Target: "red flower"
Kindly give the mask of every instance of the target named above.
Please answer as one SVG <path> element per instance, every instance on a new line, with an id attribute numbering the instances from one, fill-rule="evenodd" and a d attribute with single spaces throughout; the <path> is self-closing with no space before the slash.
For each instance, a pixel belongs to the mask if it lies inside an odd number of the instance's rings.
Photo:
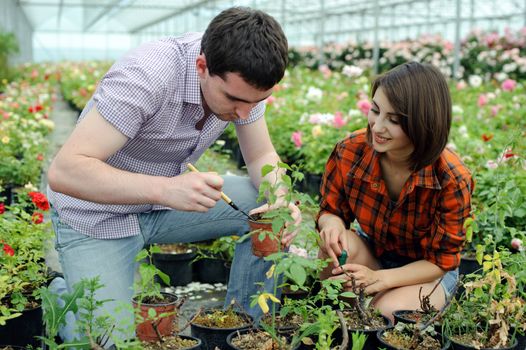
<path id="1" fill-rule="evenodd" d="M 482 134 L 482 138 L 484 142 L 486 142 L 490 141 L 493 137 L 495 135 L 491 134 Z"/>
<path id="2" fill-rule="evenodd" d="M 509 150 L 504 154 L 504 158 L 507 159 L 514 157 L 516 155 L 510 150 Z"/>
<path id="3" fill-rule="evenodd" d="M 42 161 L 44 158 L 42 154 L 38 154 L 36 158 L 38 161 Z"/>
<path id="4" fill-rule="evenodd" d="M 4 203 L 0 203 L 0 215 L 4 213 L 5 211 L 5 205 Z"/>
<path id="5" fill-rule="evenodd" d="M 41 111 L 43 109 L 42 105 L 38 104 L 34 106 L 30 106 L 28 109 L 28 112 L 33 113 L 35 113 Z"/>
<path id="6" fill-rule="evenodd" d="M 14 256 L 15 252 L 13 248 L 9 245 L 4 243 L 3 250 L 4 251 L 6 255 L 13 256 Z"/>
<path id="7" fill-rule="evenodd" d="M 37 192 L 29 192 L 28 194 L 32 201 L 38 209 L 45 211 L 49 210 L 50 206 L 48 201 L 46 197 L 43 193 Z"/>
<path id="8" fill-rule="evenodd" d="M 38 224 L 42 223 L 44 218 L 43 219 L 43 214 L 38 212 L 34 212 L 32 216 L 32 220 L 34 224 Z"/>

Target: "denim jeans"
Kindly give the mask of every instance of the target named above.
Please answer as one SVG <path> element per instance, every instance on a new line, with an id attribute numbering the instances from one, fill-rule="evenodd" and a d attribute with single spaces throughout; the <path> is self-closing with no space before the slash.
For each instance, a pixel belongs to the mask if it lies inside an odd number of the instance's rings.
<path id="1" fill-rule="evenodd" d="M 133 293 L 132 287 L 137 264 L 134 259 L 138 252 L 147 244 L 160 243 L 184 243 L 202 241 L 228 235 L 242 235 L 249 231 L 247 218 L 220 200 L 214 208 L 205 213 L 187 212 L 172 210 L 153 211 L 138 214 L 142 235 L 124 238 L 103 240 L 92 238 L 76 231 L 61 221 L 56 212 L 52 210 L 52 221 L 56 236 L 56 246 L 67 286 L 61 286 L 59 282 L 52 284 L 52 288 L 59 294 L 66 289 L 71 291 L 74 284 L 84 278 L 92 278 L 98 275 L 104 287 L 98 291 L 98 300 L 112 299 L 113 301 L 106 303 L 103 310 L 99 310 L 99 314 L 109 313 L 116 317 L 117 324 L 129 323 L 134 320 L 130 309 L 121 310 L 118 306 L 124 303 L 130 304 Z M 271 292 L 273 283 L 272 279 L 267 279 L 265 273 L 272 264 L 253 255 L 251 251 L 251 240 L 248 239 L 236 246 L 225 303 L 225 307 L 234 298 L 250 315 L 257 319 L 262 315 L 258 306 L 251 308 L 249 304 L 252 296 L 261 288 L 260 282 L 265 283 L 265 290 Z M 240 208 L 247 212 L 258 206 L 256 202 L 257 192 L 248 178 L 235 176 L 224 176 L 224 192 L 228 194 Z M 62 337 L 69 341 L 75 336 L 71 314 L 68 324 L 62 332 Z M 121 338 L 131 338 L 135 334 L 121 334 Z"/>

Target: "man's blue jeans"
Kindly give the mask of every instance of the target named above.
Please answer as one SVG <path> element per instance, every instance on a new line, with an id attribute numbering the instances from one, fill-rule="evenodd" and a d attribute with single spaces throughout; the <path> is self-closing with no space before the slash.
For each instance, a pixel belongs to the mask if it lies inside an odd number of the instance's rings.
<path id="1" fill-rule="evenodd" d="M 131 303 L 134 275 L 137 265 L 134 259 L 138 252 L 147 244 L 160 243 L 183 243 L 201 241 L 228 235 L 244 235 L 249 229 L 246 217 L 220 200 L 215 207 L 204 213 L 169 210 L 147 212 L 138 214 L 142 235 L 118 239 L 108 240 L 95 239 L 80 233 L 60 221 L 55 211 L 52 212 L 52 221 L 56 236 L 56 246 L 68 290 L 72 290 L 72 285 L 84 278 L 92 278 L 98 275 L 104 286 L 98 293 L 99 300 L 112 299 L 99 314 L 106 312 L 118 317 L 117 321 L 129 324 L 133 317 L 130 310 L 118 313 L 114 311 L 118 305 L 124 303 Z M 266 278 L 265 273 L 272 264 L 252 255 L 250 238 L 237 245 L 231 271 L 225 305 L 228 305 L 233 298 L 250 314 L 256 319 L 262 315 L 258 306 L 250 308 L 251 297 L 261 287 L 257 282 L 265 282 L 265 290 L 271 292 L 273 280 Z M 235 176 L 224 176 L 224 184 L 223 191 L 229 195 L 239 207 L 246 212 L 258 206 L 256 202 L 257 192 L 248 178 Z M 68 341 L 74 335 L 73 325 L 69 324 L 62 333 Z M 59 293 L 61 287 L 57 285 L 51 285 Z M 126 334 L 122 336 L 131 338 L 135 334 Z"/>

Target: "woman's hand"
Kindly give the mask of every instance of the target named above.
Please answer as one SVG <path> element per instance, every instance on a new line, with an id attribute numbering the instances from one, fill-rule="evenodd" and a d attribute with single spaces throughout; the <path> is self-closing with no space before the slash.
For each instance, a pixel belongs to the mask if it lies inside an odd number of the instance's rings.
<path id="1" fill-rule="evenodd" d="M 341 219 L 335 215 L 327 214 L 320 217 L 318 223 L 320 230 L 320 239 L 321 237 L 320 249 L 325 255 L 331 258 L 335 267 L 339 267 L 338 258 L 342 253 L 342 249 L 348 250 L 347 231 Z"/>
<path id="2" fill-rule="evenodd" d="M 352 289 L 352 280 L 354 277 L 355 288 L 365 288 L 365 293 L 369 295 L 378 293 L 389 288 L 384 277 L 383 270 L 373 270 L 363 265 L 355 264 L 346 264 L 340 267 L 337 267 L 332 270 L 333 276 L 329 279 L 340 279 L 346 281 L 344 284 L 346 290 Z"/>

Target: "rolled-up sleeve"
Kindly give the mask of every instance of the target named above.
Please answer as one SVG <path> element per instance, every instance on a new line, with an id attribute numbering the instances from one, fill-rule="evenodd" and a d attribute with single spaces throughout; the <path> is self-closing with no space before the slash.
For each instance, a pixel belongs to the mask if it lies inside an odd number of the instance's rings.
<path id="1" fill-rule="evenodd" d="M 421 244 L 424 251 L 424 258 L 429 261 L 435 264 L 444 270 L 452 270 L 458 267 L 460 263 L 460 254 L 465 240 L 464 223 L 467 218 L 471 215 L 471 196 L 474 185 L 470 177 L 459 181 L 452 181 L 443 189 L 440 197 L 433 227 L 434 232 L 422 239 Z"/>

